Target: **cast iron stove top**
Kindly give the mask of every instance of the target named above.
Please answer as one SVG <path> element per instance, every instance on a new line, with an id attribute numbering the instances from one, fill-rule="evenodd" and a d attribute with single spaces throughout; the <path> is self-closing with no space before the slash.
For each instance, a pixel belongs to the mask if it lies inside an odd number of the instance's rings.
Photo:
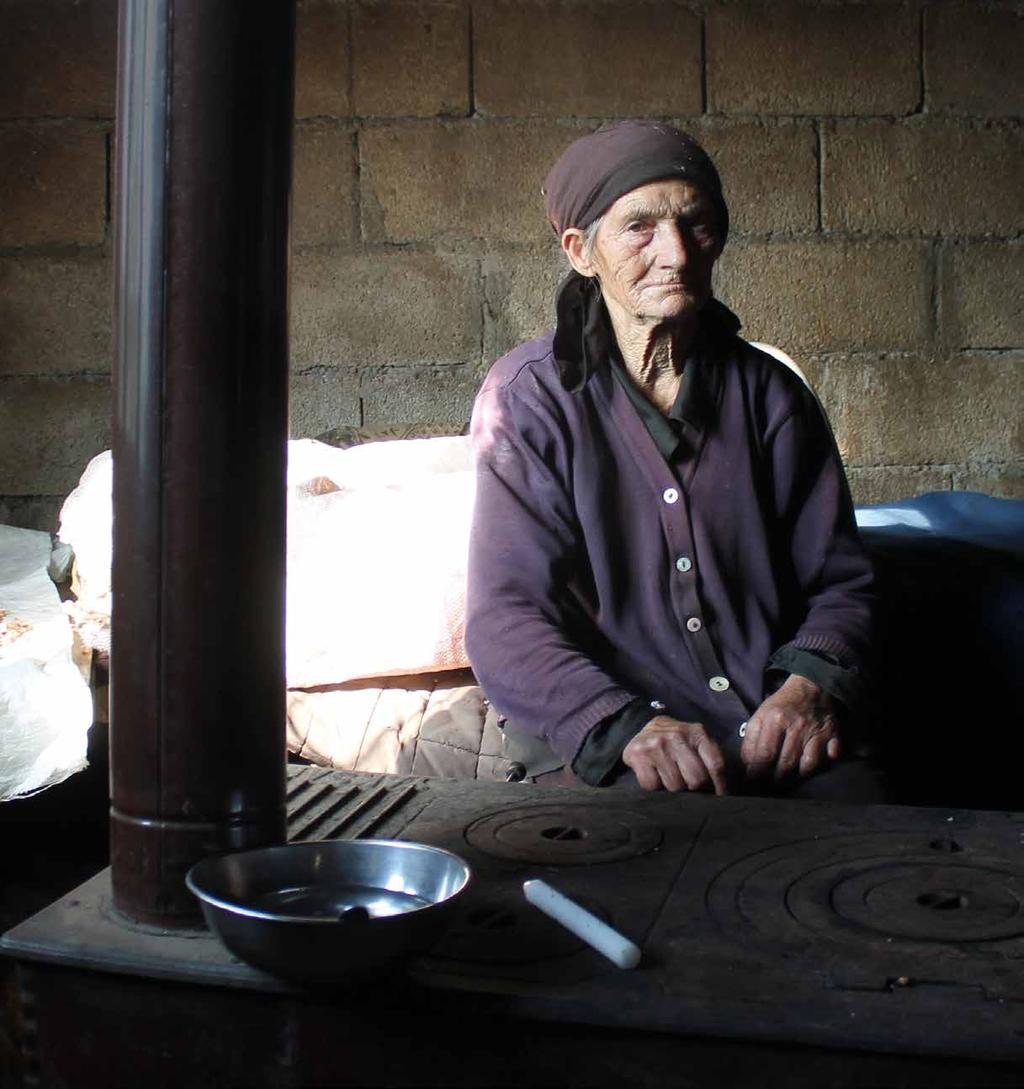
<path id="1" fill-rule="evenodd" d="M 476 1001 L 519 1016 L 626 1028 L 978 1058 L 1024 1058 L 1024 814 L 783 801 L 385 777 L 300 769 L 290 776 L 289 805 L 291 839 L 378 836 L 422 841 L 455 850 L 471 863 L 476 878 L 447 937 L 411 969 L 415 980 L 425 987 L 476 992 Z M 126 928 L 110 919 L 105 874 L 75 892 L 77 910 L 63 900 L 5 936 L 3 947 L 15 956 L 139 972 L 138 951 L 112 963 L 108 927 Z M 539 876 L 629 935 L 644 951 L 640 968 L 622 972 L 524 901 L 521 883 Z M 212 937 L 154 932 L 145 956 L 147 973 L 251 988 L 286 987 L 233 960 Z M 93 912 L 75 920 L 79 938 L 61 952 L 44 932 L 60 910 Z M 106 942 L 104 957 L 89 952 Z"/>

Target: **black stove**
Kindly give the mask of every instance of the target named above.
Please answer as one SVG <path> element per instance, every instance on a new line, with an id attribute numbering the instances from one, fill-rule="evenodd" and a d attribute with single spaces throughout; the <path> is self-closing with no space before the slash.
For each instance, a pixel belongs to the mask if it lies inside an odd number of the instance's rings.
<path id="1" fill-rule="evenodd" d="M 369 776 L 304 768 L 293 771 L 288 791 L 291 839 L 373 836 L 421 841 L 452 849 L 472 864 L 475 879 L 447 936 L 410 968 L 412 986 L 453 999 L 470 991 L 474 1007 L 506 1016 L 631 1031 L 792 1042 L 839 1048 L 997 1060 L 1024 1059 L 1024 814 L 820 803 Z M 21 959 L 242 989 L 289 993 L 294 989 L 238 962 L 205 932 L 163 932 L 129 927 L 110 916 L 108 878 L 103 874 L 3 938 L 4 951 Z M 528 877 L 541 877 L 619 929 L 643 949 L 638 969 L 623 972 L 525 902 L 520 887 Z"/>

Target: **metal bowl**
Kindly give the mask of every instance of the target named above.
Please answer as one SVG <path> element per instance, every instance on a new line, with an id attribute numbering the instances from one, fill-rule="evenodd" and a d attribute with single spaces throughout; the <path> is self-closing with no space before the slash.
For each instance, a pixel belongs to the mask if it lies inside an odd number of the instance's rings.
<path id="1" fill-rule="evenodd" d="M 185 883 L 199 899 L 208 926 L 236 956 L 277 976 L 306 983 L 325 983 L 360 976 L 400 962 L 429 947 L 442 933 L 456 900 L 469 884 L 471 872 L 467 863 L 451 852 L 424 844 L 386 840 L 352 840 L 297 843 L 208 858 L 191 867 Z"/>

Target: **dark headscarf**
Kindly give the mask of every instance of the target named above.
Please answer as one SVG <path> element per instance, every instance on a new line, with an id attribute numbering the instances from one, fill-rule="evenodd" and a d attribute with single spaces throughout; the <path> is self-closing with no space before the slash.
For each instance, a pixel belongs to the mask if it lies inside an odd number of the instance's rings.
<path id="1" fill-rule="evenodd" d="M 664 123 L 629 120 L 603 127 L 577 140 L 566 149 L 549 172 L 544 188 L 547 217 L 558 237 L 569 227 L 586 228 L 608 209 L 615 200 L 641 185 L 666 178 L 682 178 L 695 184 L 711 199 L 716 210 L 720 240 L 724 244 L 728 231 L 729 218 L 718 172 L 709 156 L 692 137 L 678 129 Z"/>
<path id="2" fill-rule="evenodd" d="M 568 227 L 587 228 L 619 197 L 648 182 L 677 177 L 693 182 L 711 199 L 717 214 L 719 235 L 723 245 L 728 232 L 729 218 L 717 170 L 710 158 L 691 136 L 667 124 L 635 120 L 604 127 L 570 144 L 549 172 L 544 189 L 547 217 L 558 236 Z M 554 351 L 565 387 L 577 391 L 585 385 L 597 361 L 605 357 L 614 342 L 598 283 L 572 271 L 560 287 L 557 302 L 557 320 Z M 712 335 L 731 337 L 740 326 L 738 319 L 725 307 L 712 298 L 701 311 L 702 327 Z"/>

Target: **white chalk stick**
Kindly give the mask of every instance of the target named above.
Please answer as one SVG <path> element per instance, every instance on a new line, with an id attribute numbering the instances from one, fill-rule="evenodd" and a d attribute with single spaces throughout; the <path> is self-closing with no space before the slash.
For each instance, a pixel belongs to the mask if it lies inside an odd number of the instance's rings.
<path id="1" fill-rule="evenodd" d="M 532 879 L 523 883 L 523 891 L 527 901 L 552 918 L 621 968 L 626 969 L 634 968 L 641 960 L 641 951 L 635 944 L 572 900 L 557 891 L 540 879 Z"/>

